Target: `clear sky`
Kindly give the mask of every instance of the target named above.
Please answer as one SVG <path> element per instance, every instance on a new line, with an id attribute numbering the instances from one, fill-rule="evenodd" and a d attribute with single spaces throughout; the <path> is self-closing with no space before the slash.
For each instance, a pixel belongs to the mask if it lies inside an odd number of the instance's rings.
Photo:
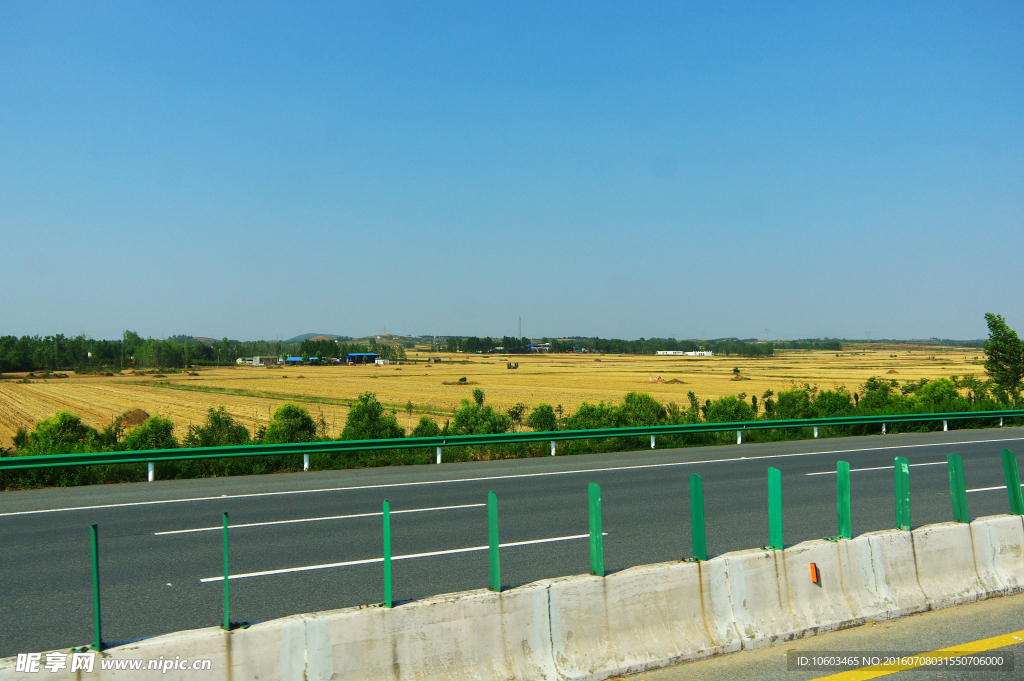
<path id="1" fill-rule="evenodd" d="M 545 336 L 686 337 L 816 337 L 979 338 L 987 335 L 982 313 L 993 310 L 1024 332 L 1024 2 L 659 3 L 655 2 L 70 3 L 1 1 L 0 16 L 0 334 L 85 334 L 117 338 L 125 328 L 156 338 L 179 333 L 245 339 L 288 337 L 301 333 L 514 335 Z"/>

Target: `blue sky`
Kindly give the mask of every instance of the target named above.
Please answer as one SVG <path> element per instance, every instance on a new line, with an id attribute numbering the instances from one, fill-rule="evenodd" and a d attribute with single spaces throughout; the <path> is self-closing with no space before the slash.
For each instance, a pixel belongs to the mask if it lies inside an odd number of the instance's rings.
<path id="1" fill-rule="evenodd" d="M 288 337 L 304 332 L 514 335 L 520 315 L 525 336 L 708 337 L 874 337 L 985 337 L 984 312 L 995 311 L 1024 332 L 1021 268 L 1024 235 L 1024 4 L 1008 3 L 214 3 L 2 3 L 0 9 L 0 334 L 81 334 L 117 338 L 125 328 L 156 338 L 179 333 L 244 339 Z"/>

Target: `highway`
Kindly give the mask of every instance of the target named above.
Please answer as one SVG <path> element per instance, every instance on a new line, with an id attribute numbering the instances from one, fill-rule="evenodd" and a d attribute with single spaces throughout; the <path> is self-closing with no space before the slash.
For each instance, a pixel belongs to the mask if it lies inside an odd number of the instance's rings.
<path id="1" fill-rule="evenodd" d="M 913 525 L 952 520 L 945 456 L 951 452 L 963 455 L 972 518 L 1008 511 L 1000 454 L 1003 447 L 1024 455 L 1024 428 L 1007 428 L 662 450 L 533 459 L 142 483 L 0 493 L 0 657 L 85 644 L 93 637 L 89 525 L 99 524 L 104 641 L 120 642 L 186 629 L 217 625 L 222 619 L 222 511 L 230 512 L 231 620 L 253 622 L 294 614 L 382 601 L 381 502 L 388 498 L 392 508 L 395 602 L 488 586 L 487 550 L 465 550 L 487 545 L 486 496 L 491 489 L 499 496 L 500 542 L 512 544 L 501 553 L 503 583 L 509 587 L 544 578 L 588 572 L 587 483 L 599 482 L 603 493 L 606 568 L 610 571 L 690 556 L 689 475 L 698 472 L 704 479 L 709 554 L 766 545 L 768 539 L 766 470 L 770 465 L 782 470 L 786 544 L 837 534 L 834 467 L 839 459 L 851 463 L 853 533 L 893 527 L 893 457 L 910 459 Z"/>

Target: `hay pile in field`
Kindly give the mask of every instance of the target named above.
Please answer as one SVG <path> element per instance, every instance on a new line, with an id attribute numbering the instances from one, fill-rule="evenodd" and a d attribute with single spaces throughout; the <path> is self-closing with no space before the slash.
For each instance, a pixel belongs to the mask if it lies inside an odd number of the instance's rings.
<path id="1" fill-rule="evenodd" d="M 142 424 L 151 416 L 143 410 L 137 408 L 125 412 L 119 417 L 116 420 L 118 424 L 125 428 L 131 428 Z"/>
<path id="2" fill-rule="evenodd" d="M 899 372 L 898 371 L 894 369 L 891 369 L 886 372 L 888 374 L 899 374 Z"/>

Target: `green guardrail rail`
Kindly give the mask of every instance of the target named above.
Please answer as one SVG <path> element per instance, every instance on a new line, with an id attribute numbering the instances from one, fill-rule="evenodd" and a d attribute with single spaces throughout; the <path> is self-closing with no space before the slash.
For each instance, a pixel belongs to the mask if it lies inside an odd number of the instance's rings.
<path id="1" fill-rule="evenodd" d="M 1024 409 L 993 411 L 890 415 L 715 423 L 685 424 L 545 432 L 531 432 L 370 440 L 336 441 L 266 445 L 252 445 L 46 455 L 0 457 L 0 471 L 41 468 L 126 463 L 147 463 L 195 459 L 347 452 L 352 451 L 449 447 L 537 442 L 592 439 L 701 433 L 818 427 L 903 423 L 910 422 L 999 419 L 1001 424 L 1005 418 L 1024 417 Z"/>

